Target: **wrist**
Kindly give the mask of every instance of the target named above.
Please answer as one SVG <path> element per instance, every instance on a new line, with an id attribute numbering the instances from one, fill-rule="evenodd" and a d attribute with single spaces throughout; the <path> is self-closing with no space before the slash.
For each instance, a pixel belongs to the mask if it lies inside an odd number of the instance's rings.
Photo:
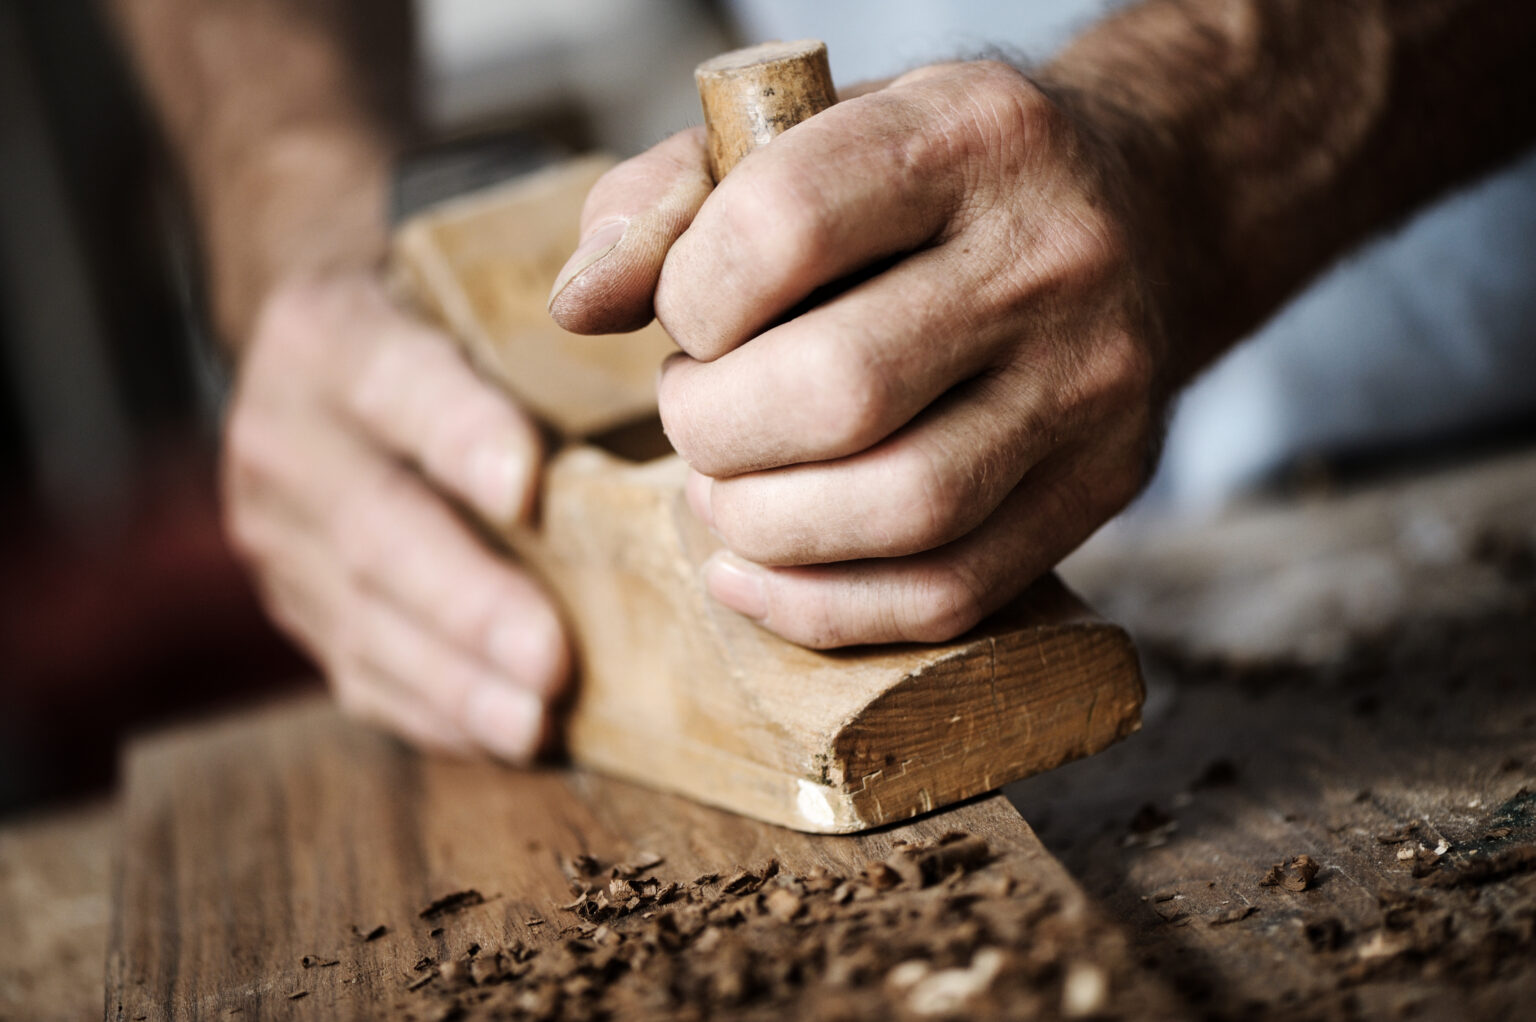
<path id="1" fill-rule="evenodd" d="M 217 330 L 226 345 L 240 352 L 268 295 L 284 284 L 357 274 L 374 274 L 381 267 L 387 243 L 387 196 L 391 148 L 367 133 L 345 127 L 301 126 L 276 133 L 233 164 L 237 169 L 223 177 L 203 215 L 211 302 Z"/>
<path id="2" fill-rule="evenodd" d="M 1089 151 L 1099 190 L 1122 224 L 1153 327 L 1157 373 L 1156 390 L 1170 397 L 1206 362 L 1212 343 L 1194 312 L 1199 307 L 1199 295 L 1211 288 L 1213 267 L 1202 247 L 1203 232 L 1198 225 L 1210 220 L 1210 214 L 1198 208 L 1189 188 L 1181 182 L 1178 148 L 1140 113 L 1059 74 L 1054 64 L 1033 77 L 1034 84 L 1064 113 Z"/>

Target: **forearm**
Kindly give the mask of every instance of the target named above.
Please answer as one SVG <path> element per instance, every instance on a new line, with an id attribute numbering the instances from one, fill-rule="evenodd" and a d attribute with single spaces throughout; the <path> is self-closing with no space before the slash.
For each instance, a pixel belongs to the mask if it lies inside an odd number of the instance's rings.
<path id="1" fill-rule="evenodd" d="M 409 21 L 404 3 L 354 3 L 338 0 L 110 0 L 189 184 L 205 253 L 216 325 L 224 342 L 238 350 L 247 337 L 264 295 L 281 279 L 371 265 L 381 258 L 385 241 L 385 210 L 389 165 L 409 122 Z"/>
<path id="2" fill-rule="evenodd" d="M 1039 76 L 1123 153 L 1135 178 L 1157 250 L 1147 255 L 1158 275 L 1171 347 L 1168 385 L 1175 387 L 1269 316 L 1288 296 L 1340 254 L 1433 197 L 1515 155 L 1536 138 L 1536 7 L 1493 0 L 1382 0 L 1317 3 L 1310 0 L 1152 0 L 1110 18 L 1077 40 Z"/>

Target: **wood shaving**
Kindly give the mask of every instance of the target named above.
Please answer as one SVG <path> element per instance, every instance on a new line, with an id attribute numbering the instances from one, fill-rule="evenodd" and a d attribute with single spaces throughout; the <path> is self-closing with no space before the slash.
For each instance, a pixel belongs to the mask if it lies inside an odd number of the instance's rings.
<path id="1" fill-rule="evenodd" d="M 417 914 L 423 919 L 435 919 L 461 911 L 467 908 L 483 904 L 486 900 L 478 890 L 469 889 L 450 893 L 433 901 Z"/>
<path id="2" fill-rule="evenodd" d="M 1230 924 L 1243 920 L 1259 911 L 1256 905 L 1244 905 L 1231 907 L 1207 917 L 1207 924 L 1212 927 Z"/>
<path id="3" fill-rule="evenodd" d="M 848 877 L 819 868 L 802 877 L 782 871 L 776 862 L 681 883 L 620 869 L 598 888 L 587 884 L 565 910 L 577 919 L 551 946 L 479 948 L 438 965 L 412 983 L 399 1014 L 408 1019 L 529 1020 L 740 1017 L 890 1021 L 898 1018 L 1105 1017 L 1116 1013 L 1115 990 L 1131 986 L 1096 942 L 1116 939 L 1111 931 L 1085 924 L 1080 911 L 1064 912 L 1056 896 L 987 875 L 994 858 L 985 841 L 971 834 L 948 834 L 934 842 L 902 845 Z"/>
<path id="4" fill-rule="evenodd" d="M 1261 886 L 1278 886 L 1288 891 L 1299 893 L 1306 890 L 1312 883 L 1319 871 L 1319 866 L 1309 855 L 1303 854 L 1291 858 L 1285 862 L 1274 864 L 1259 882 Z"/>

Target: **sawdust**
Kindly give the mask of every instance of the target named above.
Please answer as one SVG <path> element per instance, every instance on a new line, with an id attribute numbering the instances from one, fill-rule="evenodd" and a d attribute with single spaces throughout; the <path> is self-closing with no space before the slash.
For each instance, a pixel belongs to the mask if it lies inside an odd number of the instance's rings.
<path id="1" fill-rule="evenodd" d="M 1022 889 L 995 861 L 984 839 L 953 832 L 931 843 L 898 845 L 890 855 L 847 877 L 820 868 L 798 877 L 771 861 L 721 877 L 668 879 L 647 871 L 660 861 L 604 868 L 590 857 L 565 863 L 574 899 L 561 909 L 570 915 L 553 946 L 476 947 L 413 981 L 401 1009 L 408 1019 L 553 1020 L 615 1018 L 910 1019 L 1106 1017 L 1137 1012 L 1125 1002 L 1130 984 L 1098 942 L 1107 937 L 1081 910 L 1032 887 Z"/>
<path id="2" fill-rule="evenodd" d="M 1145 963 L 1184 995 L 1193 1015 L 1210 1019 L 1524 1018 L 1536 986 L 1536 687 L 1531 684 L 1536 655 L 1536 543 L 1484 543 L 1483 557 L 1517 585 L 1463 612 L 1415 600 L 1412 615 L 1353 638 L 1337 660 L 1321 665 L 1284 657 L 1215 659 L 1204 644 L 1142 644 L 1148 674 L 1171 688 L 1177 710 L 1131 745 L 1023 785 L 1015 798 L 1051 817 L 1042 839 L 1128 929 Z M 1302 891 L 1257 886 L 1273 862 L 1285 867 L 1303 849 L 1322 867 Z M 1260 911 L 1244 919 L 1219 923 L 1250 900 Z M 1158 835 L 1176 815 L 1178 826 L 1161 849 Z"/>

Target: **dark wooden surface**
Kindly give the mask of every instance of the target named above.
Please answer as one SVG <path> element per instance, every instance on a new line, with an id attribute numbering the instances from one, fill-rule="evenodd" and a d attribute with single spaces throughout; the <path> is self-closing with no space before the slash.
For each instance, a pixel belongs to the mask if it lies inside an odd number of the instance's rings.
<path id="1" fill-rule="evenodd" d="M 101 978 L 110 910 L 110 873 L 118 832 L 117 816 L 111 804 L 97 803 L 8 822 L 0 828 L 0 1019 L 34 1022 L 99 1019 L 102 1012 Z"/>
<path id="2" fill-rule="evenodd" d="M 1010 794 L 1053 852 L 1134 938 L 1151 968 L 1178 979 L 1196 1009 L 1239 1018 L 1256 1008 L 1296 1015 L 1503 1019 L 1523 1016 L 1536 996 L 1536 858 L 1508 877 L 1486 883 L 1438 886 L 1485 861 L 1536 847 L 1536 789 L 1536 457 L 1526 454 L 1339 495 L 1315 496 L 1285 506 L 1236 513 L 1198 528 L 1162 529 L 1155 543 L 1133 536 L 1112 537 L 1063 573 L 1137 634 L 1148 656 L 1149 701 L 1145 730 L 1118 748 L 1011 788 Z M 1302 853 L 1322 866 L 1314 886 L 1298 894 L 1258 883 L 1269 866 Z M 1212 925 L 1234 909 L 1251 908 L 1244 920 Z"/>
<path id="3" fill-rule="evenodd" d="M 1536 998 L 1536 872 L 1522 872 L 1491 883 L 1446 890 L 1430 884 L 1493 854 L 1536 848 L 1536 802 L 1518 793 L 1536 789 L 1536 685 L 1511 670 L 1514 656 L 1536 663 L 1530 618 L 1457 634 L 1458 649 L 1384 672 L 1378 685 L 1360 677 L 1224 675 L 1176 680 L 1166 665 L 1154 674 L 1165 712 L 1128 746 L 1022 784 L 1010 791 L 1047 845 L 1113 917 L 1127 926 L 1150 969 L 1174 978 L 1195 1007 L 1239 1018 L 1255 1006 L 1343 1018 L 1353 1004 L 1370 1017 L 1513 1018 Z M 1298 893 L 1259 884 L 1268 867 L 1304 853 L 1322 867 L 1312 888 Z M 1435 864 L 1427 877 L 1414 877 L 1413 851 Z M 1231 910 L 1251 908 L 1253 915 L 1221 925 Z"/>
<path id="4" fill-rule="evenodd" d="M 297 1018 L 377 1018 L 409 1007 L 408 986 L 424 977 L 417 962 L 455 960 L 472 944 L 546 946 L 573 917 L 559 908 L 573 899 L 561 861 L 582 852 L 609 863 L 652 852 L 665 860 L 657 872 L 681 880 L 778 861 L 782 869 L 804 876 L 819 865 L 846 877 L 888 854 L 896 841 L 931 839 L 956 828 L 984 836 L 1021 893 L 1048 891 L 1081 910 L 1081 926 L 1097 925 L 1079 890 L 1001 795 L 994 795 L 908 824 L 854 837 L 805 835 L 592 775 L 570 771 L 523 772 L 420 756 L 374 732 L 344 721 L 324 703 L 300 703 L 158 736 L 137 745 L 128 757 L 123 807 L 123 854 L 108 966 L 107 1008 L 110 1019 Z M 422 909 L 447 894 L 476 890 L 487 900 L 444 921 L 421 918 Z M 1096 943 L 1106 966 L 1119 967 L 1124 945 L 1113 933 Z M 338 964 L 306 968 L 305 956 Z M 381 925 L 388 931 L 373 941 L 362 937 Z"/>
<path id="5" fill-rule="evenodd" d="M 1121 925 L 1147 969 L 1176 981 L 1196 1015 L 1516 1018 L 1535 996 L 1530 921 L 1536 913 L 1536 874 L 1521 871 L 1489 882 L 1444 889 L 1432 880 L 1480 855 L 1536 841 L 1514 799 L 1523 785 L 1536 789 L 1536 561 L 1532 555 L 1536 457 L 1524 455 L 1364 492 L 1236 513 L 1210 526 L 1103 544 L 1063 573 L 1147 643 L 1151 692 L 1146 730 L 1113 750 L 1009 790 L 1052 854 Z M 162 823 L 132 832 L 180 847 L 168 789 L 187 793 L 183 806 L 232 807 L 238 824 L 213 862 L 226 880 L 162 885 L 146 919 L 177 911 L 216 927 L 208 937 L 171 931 L 187 961 L 214 963 L 232 991 L 193 990 L 181 976 L 166 1007 L 245 996 L 273 999 L 276 1017 L 314 1009 L 326 987 L 359 976 L 380 984 L 375 1006 L 407 980 L 409 952 L 432 947 L 414 914 L 427 899 L 466 883 L 498 897 L 458 919 L 496 934 L 516 927 L 521 911 L 565 894 L 553 856 L 576 848 L 585 826 L 616 852 L 664 842 L 648 815 L 654 797 L 596 780 L 538 779 L 555 804 L 525 802 L 510 788 L 485 793 L 467 818 L 428 804 L 422 833 L 456 829 L 468 837 L 425 842 L 374 824 L 386 797 L 418 805 L 429 784 L 462 783 L 470 768 L 402 768 L 376 739 L 354 736 L 332 746 L 317 769 L 306 751 L 323 738 L 309 725 L 270 747 L 292 760 L 278 782 L 258 780 L 227 726 L 182 734 L 131 777 L 159 777 L 160 801 L 133 802 Z M 40 829 L 12 824 L 0 831 L 0 941 L 8 941 L 0 975 L 0 1017 L 80 1018 L 95 953 L 107 943 L 101 918 L 113 825 L 101 812 Z M 242 873 L 291 885 L 277 919 L 230 916 L 231 880 Z M 261 857 L 261 842 L 284 836 L 357 872 L 353 881 Z M 1304 852 L 1322 866 L 1313 887 L 1296 893 L 1258 884 L 1270 864 Z M 726 819 L 722 837 L 678 834 L 680 871 L 744 840 Z M 508 830 L 546 844 L 536 872 L 519 879 L 506 875 Z M 177 773 L 174 751 L 216 748 L 222 771 Z M 394 762 L 365 799 L 343 760 Z M 355 944 L 349 926 L 390 925 L 399 948 Z M 298 958 L 341 951 L 351 971 L 315 976 Z M 1424 878 L 1399 853 L 1451 845 Z M 78 948 L 52 974 L 75 982 L 37 984 L 63 940 Z M 301 780 L 311 793 L 284 813 L 273 810 L 280 792 Z M 16 885 L 16 878 L 44 875 L 16 863 L 49 859 L 48 886 Z M 1514 824 L 1504 838 L 1486 839 L 1501 809 Z M 25 975 L 48 1001 L 14 999 Z M 419 872 L 394 896 L 402 855 Z M 598 792 L 628 792 L 599 812 L 587 801 Z M 340 814 L 341 832 L 315 829 L 323 811 Z M 303 985 L 315 1000 L 277 1002 Z M 282 940 L 282 955 L 260 952 L 266 939 Z M 118 972 L 120 989 L 149 977 Z M 1253 905 L 1254 913 L 1224 924 L 1219 920 Z"/>

